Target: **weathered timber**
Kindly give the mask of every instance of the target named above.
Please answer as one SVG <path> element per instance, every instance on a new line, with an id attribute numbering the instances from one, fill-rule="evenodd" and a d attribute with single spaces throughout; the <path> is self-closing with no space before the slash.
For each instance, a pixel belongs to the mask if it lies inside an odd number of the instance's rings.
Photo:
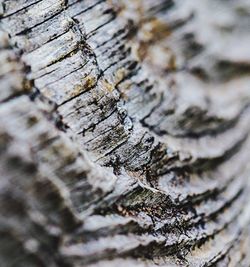
<path id="1" fill-rule="evenodd" d="M 249 186 L 250 164 L 250 48 L 250 4 L 248 0 L 191 0 L 0 0 L 0 247 L 0 267 L 34 267 L 161 266 L 250 266 L 250 190 Z"/>

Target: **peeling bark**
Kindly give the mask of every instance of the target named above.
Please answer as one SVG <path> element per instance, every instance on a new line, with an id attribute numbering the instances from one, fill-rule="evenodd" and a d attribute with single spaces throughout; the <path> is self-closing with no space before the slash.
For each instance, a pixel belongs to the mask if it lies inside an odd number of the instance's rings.
<path id="1" fill-rule="evenodd" d="M 250 266 L 249 248 L 250 244 L 250 198 L 249 179 L 250 141 L 249 136 L 250 116 L 250 52 L 249 48 L 250 6 L 247 0 L 232 1 L 212 0 L 197 1 L 147 0 L 81 0 L 1 0 L 0 5 L 0 212 L 0 262 L 3 267 L 56 266 Z"/>

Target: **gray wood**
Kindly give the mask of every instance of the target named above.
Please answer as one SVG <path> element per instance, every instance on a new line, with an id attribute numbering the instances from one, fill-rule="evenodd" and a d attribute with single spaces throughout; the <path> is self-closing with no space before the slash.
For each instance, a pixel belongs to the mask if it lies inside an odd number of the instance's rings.
<path id="1" fill-rule="evenodd" d="M 250 266 L 250 204 L 249 174 L 250 146 L 249 132 L 250 126 L 250 49 L 250 6 L 248 0 L 191 0 L 119 0 L 1 0 L 0 5 L 0 249 L 0 267 L 75 266 L 246 266 Z"/>

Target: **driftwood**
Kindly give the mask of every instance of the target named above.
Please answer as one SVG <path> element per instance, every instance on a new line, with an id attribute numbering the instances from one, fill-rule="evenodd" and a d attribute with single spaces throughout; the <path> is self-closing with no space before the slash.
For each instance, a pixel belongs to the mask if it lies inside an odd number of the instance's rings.
<path id="1" fill-rule="evenodd" d="M 250 266 L 250 200 L 249 179 L 250 141 L 249 137 L 250 121 L 250 48 L 250 9 L 249 0 L 138 0 L 1 0 L 0 5 L 0 189 L 0 267 L 136 266 Z"/>

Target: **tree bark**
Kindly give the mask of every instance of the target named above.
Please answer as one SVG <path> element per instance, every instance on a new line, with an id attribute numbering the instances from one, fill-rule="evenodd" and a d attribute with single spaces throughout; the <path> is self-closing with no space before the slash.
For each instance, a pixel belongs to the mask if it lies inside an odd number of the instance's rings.
<path id="1" fill-rule="evenodd" d="M 250 144 L 249 134 L 250 124 L 250 53 L 249 46 L 250 8 L 249 1 L 195 0 L 105 0 L 1 0 L 0 5 L 0 170 L 0 265 L 4 267 L 78 266 L 250 266 L 250 204 L 249 176 Z"/>

